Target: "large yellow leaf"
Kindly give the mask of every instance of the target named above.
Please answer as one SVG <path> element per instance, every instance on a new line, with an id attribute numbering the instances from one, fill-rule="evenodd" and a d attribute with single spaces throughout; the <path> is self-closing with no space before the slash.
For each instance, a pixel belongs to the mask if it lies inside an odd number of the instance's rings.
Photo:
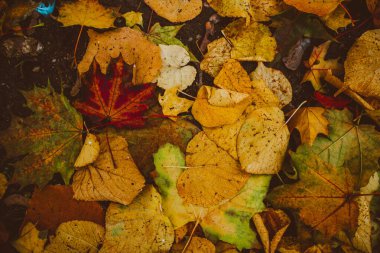
<path id="1" fill-rule="evenodd" d="M 246 26 L 244 19 L 239 19 L 229 24 L 223 31 L 228 40 L 232 42 L 231 58 L 236 59 L 242 61 L 262 61 L 269 62 L 273 60 L 275 56 L 277 44 L 275 39 L 272 35 L 268 27 L 260 23 L 253 22 Z"/>
<path id="2" fill-rule="evenodd" d="M 134 75 L 133 79 L 137 84 L 153 82 L 157 77 L 160 71 L 162 65 L 159 47 L 152 43 L 144 36 L 142 32 L 127 27 L 102 33 L 96 32 L 92 30 L 87 31 L 90 39 L 86 52 L 78 66 L 78 70 L 81 74 L 88 71 L 94 59 L 98 62 L 101 71 L 104 75 L 112 58 L 117 58 L 120 54 L 125 62 L 130 65 L 135 65 Z"/>
<path id="3" fill-rule="evenodd" d="M 337 6 L 339 5 L 342 0 L 310 0 L 306 1 L 302 0 L 284 0 L 285 3 L 294 7 L 303 12 L 305 12 L 315 14 L 319 16 L 323 16 L 327 15 L 333 11 L 334 11 Z"/>
<path id="4" fill-rule="evenodd" d="M 79 25 L 97 28 L 109 28 L 115 26 L 113 25 L 115 18 L 114 12 L 112 9 L 108 9 L 99 4 L 98 0 L 76 0 L 78 1 L 70 2 L 64 1 L 62 5 L 59 9 L 59 15 L 57 20 L 65 26 Z"/>
<path id="5" fill-rule="evenodd" d="M 216 127 L 221 126 L 227 124 L 231 124 L 235 122 L 242 114 L 246 108 L 251 102 L 251 97 L 247 94 L 222 89 L 218 89 L 208 86 L 202 86 L 198 92 L 197 97 L 193 105 L 192 109 L 192 113 L 194 117 L 202 126 L 209 127 Z"/>
<path id="6" fill-rule="evenodd" d="M 319 107 L 305 107 L 297 111 L 293 117 L 289 122 L 288 126 L 291 133 L 296 127 L 300 133 L 301 137 L 301 142 L 306 144 L 312 145 L 315 139 L 319 133 L 323 134 L 328 135 L 328 127 L 327 127 L 329 123 L 327 119 L 323 115 L 326 109 Z"/>
<path id="7" fill-rule="evenodd" d="M 200 68 L 207 73 L 214 77 L 217 75 L 222 68 L 224 63 L 229 59 L 231 58 L 231 46 L 225 38 L 221 38 L 214 41 L 207 45 L 208 52 L 207 52 L 202 61 L 200 64 Z"/>
<path id="8" fill-rule="evenodd" d="M 21 233 L 18 239 L 12 242 L 12 245 L 18 252 L 23 253 L 39 253 L 43 252 L 44 246 L 47 240 L 47 233 L 38 231 L 34 225 L 30 222 L 28 222 L 22 229 Z"/>
<path id="9" fill-rule="evenodd" d="M 74 198 L 81 200 L 107 200 L 117 202 L 124 204 L 129 204 L 140 192 L 144 185 L 145 179 L 140 173 L 131 156 L 128 149 L 128 143 L 123 137 L 112 134 L 104 134 L 99 136 L 100 144 L 100 154 L 97 160 L 91 165 L 85 168 L 80 169 L 75 173 L 73 181 Z"/>
<path id="10" fill-rule="evenodd" d="M 184 171 L 179 177 L 177 183 L 178 194 L 181 196 L 185 203 L 207 207 L 218 205 L 224 200 L 229 199 L 236 195 L 245 184 L 249 177 L 249 175 L 241 171 L 238 162 L 231 157 L 227 152 L 217 147 L 217 145 L 208 138 L 204 132 L 199 132 L 189 143 L 186 152 L 186 164 L 189 168 Z"/>
<path id="11" fill-rule="evenodd" d="M 202 9 L 202 0 L 144 0 L 146 4 L 150 7 L 160 16 L 172 22 L 184 22 L 192 19 L 199 15 Z"/>
<path id="12" fill-rule="evenodd" d="M 106 219 L 106 234 L 104 244 L 100 251 L 102 253 L 112 253 L 137 252 L 141 253 L 160 252 L 168 252 L 170 249 L 174 240 L 174 230 L 168 217 L 163 214 L 161 206 L 161 197 L 154 187 L 149 185 L 135 201 L 127 206 L 111 203 L 107 210 Z"/>
<path id="13" fill-rule="evenodd" d="M 356 41 L 349 51 L 344 65 L 345 71 L 345 84 L 362 96 L 380 98 L 380 28 L 375 30 L 371 30 L 366 32 L 359 38 Z"/>
<path id="14" fill-rule="evenodd" d="M 44 253 L 71 252 L 87 252 L 94 253 L 98 252 L 98 247 L 103 243 L 104 237 L 105 232 L 103 227 L 95 223 L 88 221 L 70 221 L 61 224 L 57 229 L 56 236 L 50 239 L 50 244 L 45 248 Z"/>
<path id="15" fill-rule="evenodd" d="M 284 114 L 278 107 L 264 107 L 253 111 L 248 115 L 246 120 L 242 126 L 237 139 L 237 153 L 243 170 L 255 174 L 276 174 L 281 168 L 289 140 L 289 132 L 284 123 Z"/>

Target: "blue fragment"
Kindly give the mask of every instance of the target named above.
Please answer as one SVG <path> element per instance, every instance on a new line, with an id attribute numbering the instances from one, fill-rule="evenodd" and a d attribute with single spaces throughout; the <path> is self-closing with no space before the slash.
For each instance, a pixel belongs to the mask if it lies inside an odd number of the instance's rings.
<path id="1" fill-rule="evenodd" d="M 48 16 L 53 13 L 53 12 L 55 8 L 56 0 L 54 0 L 54 1 L 51 5 L 50 2 L 47 6 L 42 2 L 40 3 L 36 9 L 37 12 L 44 16 Z"/>

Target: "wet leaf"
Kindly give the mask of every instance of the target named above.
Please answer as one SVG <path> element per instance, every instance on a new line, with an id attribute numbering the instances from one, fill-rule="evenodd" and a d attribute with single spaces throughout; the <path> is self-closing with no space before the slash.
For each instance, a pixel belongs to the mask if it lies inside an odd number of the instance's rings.
<path id="1" fill-rule="evenodd" d="M 66 97 L 62 94 L 56 93 L 50 86 L 46 88 L 40 88 L 36 87 L 32 90 L 23 93 L 27 101 L 26 105 L 33 111 L 33 114 L 25 118 L 13 117 L 10 127 L 6 130 L 0 132 L 0 137 L 2 144 L 6 150 L 8 158 L 20 158 L 14 164 L 16 169 L 11 181 L 19 183 L 23 185 L 32 184 L 43 186 L 49 182 L 54 173 L 60 173 L 65 182 L 68 183 L 74 171 L 73 166 L 75 160 L 80 150 L 82 129 L 83 123 L 81 115 L 70 105 Z"/>
<path id="2" fill-rule="evenodd" d="M 88 221 L 82 221 L 76 220 L 63 223 L 58 227 L 54 237 L 50 238 L 50 244 L 47 245 L 44 251 L 45 253 L 52 252 L 50 253 L 63 252 L 98 252 L 98 248 L 103 243 L 104 237 L 105 232 L 103 227 L 95 223 Z"/>
<path id="3" fill-rule="evenodd" d="M 144 0 L 146 4 L 150 7 L 160 16 L 172 22 L 184 22 L 192 19 L 199 15 L 202 9 L 202 0 L 168 0 L 170 1 L 164 0 Z"/>
<path id="4" fill-rule="evenodd" d="M 42 253 L 44 248 L 44 246 L 47 240 L 47 233 L 42 232 L 37 230 L 35 226 L 32 223 L 28 222 L 22 229 L 21 233 L 18 239 L 12 242 L 12 245 L 18 252 L 23 253 Z"/>
<path id="5" fill-rule="evenodd" d="M 319 107 L 304 107 L 297 111 L 289 122 L 288 126 L 291 133 L 296 127 L 301 135 L 301 142 L 306 143 L 311 146 L 319 133 L 326 135 L 328 135 L 328 129 L 327 127 L 329 123 L 323 115 L 326 109 Z M 294 113 L 292 112 L 289 114 L 291 115 Z"/>
<path id="6" fill-rule="evenodd" d="M 149 185 L 129 206 L 124 206 L 119 204 L 111 203 L 107 210 L 106 219 L 106 234 L 103 246 L 99 252 L 147 252 L 167 252 L 171 247 L 174 240 L 174 230 L 167 216 L 162 213 L 161 206 L 161 197 L 153 186 Z"/>
<path id="7" fill-rule="evenodd" d="M 133 200 L 141 191 L 145 184 L 145 180 L 135 164 L 129 152 L 127 141 L 122 137 L 116 134 L 110 133 L 106 133 L 98 136 L 100 143 L 100 153 L 96 161 L 87 167 L 77 170 L 74 176 L 72 185 L 74 192 L 74 198 L 79 200 L 92 201 L 111 201 L 120 203 L 126 205 L 130 204 Z"/>
<path id="8" fill-rule="evenodd" d="M 285 3 L 294 7 L 303 12 L 305 12 L 315 14 L 319 16 L 325 16 L 335 10 L 342 0 L 327 0 L 329 1 L 321 0 L 312 0 L 305 2 L 301 0 L 284 0 Z"/>
<path id="9" fill-rule="evenodd" d="M 158 99 L 159 102 L 162 107 L 162 111 L 164 115 L 169 116 L 176 116 L 181 113 L 186 112 L 187 112 L 194 102 L 194 101 L 184 98 L 178 97 L 177 94 L 177 88 L 172 88 L 165 91 L 164 95 L 160 95 Z M 169 118 L 175 121 L 177 121 L 176 117 Z"/>
<path id="10" fill-rule="evenodd" d="M 110 64 L 112 58 L 117 58 L 121 54 L 123 60 L 130 66 L 135 66 L 133 73 L 132 83 L 135 84 L 149 83 L 155 81 L 162 66 L 159 47 L 148 40 L 142 32 L 126 27 L 102 33 L 99 33 L 92 30 L 88 30 L 88 35 L 90 39 L 86 52 L 78 66 L 79 73 L 82 74 L 88 71 L 94 59 L 99 65 L 102 73 L 106 74 L 108 65 Z"/>
<path id="11" fill-rule="evenodd" d="M 46 186 L 43 190 L 36 189 L 30 201 L 24 221 L 24 225 L 28 222 L 32 222 L 33 224 L 37 224 L 37 228 L 43 230 L 49 229 L 49 230 L 54 231 L 63 222 L 75 220 L 82 220 L 91 221 L 101 225 L 104 225 L 103 211 L 102 207 L 96 202 L 86 202 L 73 199 L 73 192 L 71 187 L 57 185 L 55 186 Z"/>
<path id="12" fill-rule="evenodd" d="M 94 71 L 89 89 L 89 93 L 85 101 L 78 101 L 74 103 L 74 106 L 82 113 L 90 116 L 96 119 L 95 121 L 98 125 L 106 123 L 118 127 L 128 126 L 131 127 L 139 127 L 143 126 L 145 121 L 143 115 L 143 113 L 150 107 L 144 103 L 154 95 L 154 86 L 147 84 L 138 86 L 125 85 L 124 79 L 126 74 L 129 82 L 131 77 L 125 69 L 123 61 L 119 59 L 117 63 L 113 65 L 113 71 L 112 76 L 110 79 L 98 72 L 97 65 L 94 65 Z"/>
<path id="13" fill-rule="evenodd" d="M 217 75 L 222 68 L 224 63 L 229 59 L 231 58 L 231 51 L 232 47 L 231 46 L 225 38 L 221 38 L 212 42 L 207 45 L 207 52 L 202 61 L 200 65 L 201 70 L 202 70 L 214 77 Z"/>

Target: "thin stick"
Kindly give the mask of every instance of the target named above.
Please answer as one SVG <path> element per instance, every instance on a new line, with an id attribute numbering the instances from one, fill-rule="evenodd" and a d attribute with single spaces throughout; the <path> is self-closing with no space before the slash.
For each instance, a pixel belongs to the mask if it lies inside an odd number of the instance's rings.
<path id="1" fill-rule="evenodd" d="M 193 237 L 195 231 L 200 222 L 201 218 L 199 217 L 196 221 L 196 222 L 192 230 L 188 240 L 187 241 L 184 248 L 183 247 L 182 253 L 185 253 L 190 244 L 191 241 Z"/>
<path id="2" fill-rule="evenodd" d="M 85 25 L 81 25 L 80 31 L 78 35 L 74 50 L 74 59 L 75 67 L 77 67 L 78 63 L 77 65 L 76 53 L 77 55 L 77 50 L 81 36 L 84 26 Z"/>

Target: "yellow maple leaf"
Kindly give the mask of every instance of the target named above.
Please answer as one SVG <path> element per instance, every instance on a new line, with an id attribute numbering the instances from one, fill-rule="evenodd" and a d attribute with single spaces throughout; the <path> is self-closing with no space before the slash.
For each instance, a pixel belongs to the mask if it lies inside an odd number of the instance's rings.
<path id="1" fill-rule="evenodd" d="M 294 7 L 303 12 L 305 12 L 315 14 L 319 16 L 323 16 L 327 15 L 333 11 L 334 11 L 337 6 L 343 1 L 341 0 L 310 0 L 306 1 L 302 0 L 284 0 L 285 3 Z"/>
<path id="2" fill-rule="evenodd" d="M 158 101 L 162 107 L 162 111 L 165 116 L 177 116 L 179 114 L 183 112 L 187 112 L 194 102 L 185 98 L 178 97 L 177 94 L 177 88 L 171 88 L 173 89 L 166 90 L 164 94 L 165 95 L 159 95 Z M 175 121 L 178 120 L 174 117 L 169 118 Z"/>
<path id="3" fill-rule="evenodd" d="M 288 124 L 289 129 L 291 132 L 296 128 L 300 133 L 302 143 L 306 143 L 311 146 L 319 133 L 323 134 L 328 135 L 328 127 L 327 127 L 329 123 L 327 119 L 323 115 L 326 109 L 319 107 L 305 107 L 298 110 L 291 119 Z"/>

